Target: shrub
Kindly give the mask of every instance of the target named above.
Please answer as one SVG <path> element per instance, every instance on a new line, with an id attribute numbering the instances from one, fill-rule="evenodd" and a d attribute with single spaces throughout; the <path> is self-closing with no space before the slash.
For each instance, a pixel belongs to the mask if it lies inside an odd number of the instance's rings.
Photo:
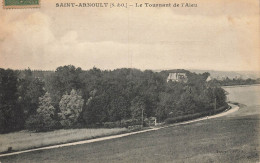
<path id="1" fill-rule="evenodd" d="M 40 105 L 37 110 L 37 112 L 35 115 L 31 115 L 26 121 L 25 127 L 27 128 L 25 129 L 36 131 L 45 131 L 54 129 L 58 127 L 59 125 L 59 123 L 53 118 L 55 113 L 55 109 L 51 104 L 51 98 L 49 93 L 47 92 L 44 96 L 39 98 L 39 101 Z"/>
<path id="2" fill-rule="evenodd" d="M 43 117 L 43 115 L 37 114 L 35 115 L 33 115 L 29 117 L 26 121 L 25 125 L 26 129 L 33 131 L 39 132 L 44 131 L 48 131 L 59 128 L 60 124 L 56 121 L 52 120 L 51 117 Z"/>
<path id="3" fill-rule="evenodd" d="M 106 128 L 116 128 L 121 127 L 120 121 L 116 121 L 118 122 L 107 122 L 103 123 L 103 126 Z"/>
<path id="4" fill-rule="evenodd" d="M 186 121 L 198 118 L 210 115 L 222 112 L 229 107 L 227 106 L 229 105 L 224 105 L 226 106 L 223 106 L 219 108 L 214 111 L 215 110 L 211 111 L 198 113 L 186 115 L 175 117 L 169 118 L 168 117 L 165 121 L 166 124 L 170 124 L 175 123 Z"/>
<path id="5" fill-rule="evenodd" d="M 83 105 L 84 101 L 81 96 L 80 97 L 74 89 L 73 88 L 70 94 L 71 95 L 63 95 L 61 100 L 59 104 L 61 112 L 61 113 L 58 114 L 61 120 L 60 121 L 61 125 L 64 127 L 70 127 L 76 124 L 78 120 L 78 118 L 82 110 Z"/>
<path id="6" fill-rule="evenodd" d="M 128 126 L 128 129 L 132 131 L 138 130 L 142 128 L 142 125 L 134 125 L 132 126 Z"/>

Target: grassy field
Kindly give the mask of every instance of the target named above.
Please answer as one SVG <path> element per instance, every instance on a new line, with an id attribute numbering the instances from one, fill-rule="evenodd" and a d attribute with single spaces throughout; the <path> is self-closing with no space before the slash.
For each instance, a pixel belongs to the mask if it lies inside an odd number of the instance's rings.
<path id="1" fill-rule="evenodd" d="M 0 137 L 0 152 L 3 152 L 7 151 L 9 147 L 12 147 L 12 150 L 19 150 L 32 148 L 45 146 L 50 145 L 63 143 L 70 142 L 78 140 L 89 139 L 97 137 L 105 136 L 110 135 L 121 133 L 128 130 L 125 128 L 114 128 L 112 129 L 78 129 L 58 130 L 49 132 L 35 133 L 27 131 L 22 131 L 13 133 L 5 134 L 1 134 Z"/>

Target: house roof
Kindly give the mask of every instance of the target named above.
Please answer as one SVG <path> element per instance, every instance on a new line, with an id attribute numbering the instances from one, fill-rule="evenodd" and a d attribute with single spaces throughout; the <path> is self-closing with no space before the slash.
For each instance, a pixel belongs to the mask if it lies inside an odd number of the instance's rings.
<path id="1" fill-rule="evenodd" d="M 186 73 L 169 73 L 169 75 L 167 79 L 168 80 L 178 80 L 179 78 L 179 76 L 185 76 L 186 78 Z"/>

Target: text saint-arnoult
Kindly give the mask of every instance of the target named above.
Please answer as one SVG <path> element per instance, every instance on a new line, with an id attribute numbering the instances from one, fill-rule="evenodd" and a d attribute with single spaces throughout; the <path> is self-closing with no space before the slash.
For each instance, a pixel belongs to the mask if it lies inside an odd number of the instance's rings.
<path id="1" fill-rule="evenodd" d="M 108 7 L 108 3 L 56 3 L 56 7 Z"/>

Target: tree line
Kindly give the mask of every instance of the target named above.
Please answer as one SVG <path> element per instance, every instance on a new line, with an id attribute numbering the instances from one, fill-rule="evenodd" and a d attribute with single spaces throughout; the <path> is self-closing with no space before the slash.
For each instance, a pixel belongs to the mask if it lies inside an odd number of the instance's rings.
<path id="1" fill-rule="evenodd" d="M 211 81 L 218 85 L 224 86 L 228 86 L 243 85 L 247 85 L 260 84 L 260 78 L 256 79 L 252 79 L 250 78 L 246 79 L 238 78 L 237 79 L 235 78 L 231 79 L 227 77 L 225 79 L 221 80 L 213 79 L 215 80 Z"/>
<path id="2" fill-rule="evenodd" d="M 39 131 L 46 131 L 61 128 L 92 127 L 102 127 L 105 123 L 128 124 L 140 124 L 142 115 L 146 118 L 155 117 L 161 122 L 169 118 L 211 111 L 216 107 L 220 107 L 226 105 L 226 98 L 225 91 L 216 84 L 212 82 L 205 82 L 210 73 L 197 74 L 184 70 L 173 70 L 176 72 L 183 72 L 187 74 L 188 82 L 176 82 L 172 81 L 168 82 L 166 80 L 171 71 L 154 72 L 150 70 L 143 71 L 136 69 L 125 68 L 112 70 L 101 70 L 95 67 L 89 70 L 83 70 L 72 65 L 58 67 L 54 72 L 48 71 L 33 71 L 29 69 L 20 71 L 8 69 L 0 69 L 0 132 L 2 133 L 24 129 Z"/>

